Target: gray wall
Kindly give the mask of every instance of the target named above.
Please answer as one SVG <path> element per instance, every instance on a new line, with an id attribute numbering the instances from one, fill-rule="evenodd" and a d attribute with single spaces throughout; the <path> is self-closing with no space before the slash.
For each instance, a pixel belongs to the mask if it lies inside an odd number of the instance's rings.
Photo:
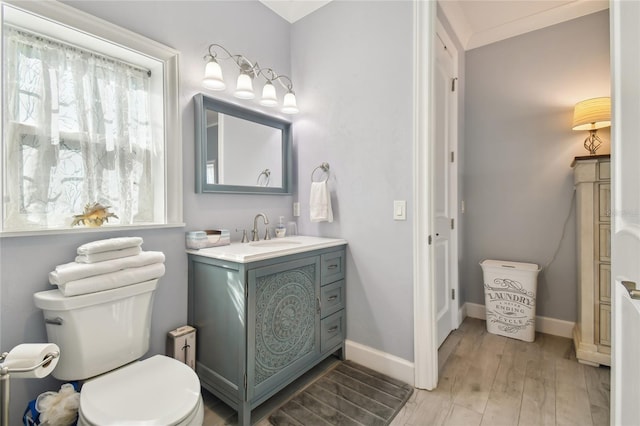
<path id="1" fill-rule="evenodd" d="M 301 113 L 294 124 L 295 146 L 298 157 L 298 199 L 301 204 L 300 231 L 304 234 L 344 237 L 349 243 L 347 274 L 347 338 L 357 342 L 408 360 L 413 360 L 412 212 L 412 84 L 413 14 L 412 3 L 407 1 L 353 2 L 335 1 L 293 24 L 292 39 L 293 76 L 299 88 Z M 310 223 L 308 206 L 311 170 L 325 160 L 331 168 L 330 186 L 335 223 Z M 393 221 L 393 200 L 407 200 L 407 221 Z"/>
<path id="2" fill-rule="evenodd" d="M 547 265 L 560 242 L 564 222 L 570 210 L 573 193 L 573 175 L 570 165 L 575 155 L 587 155 L 582 145 L 586 132 L 571 131 L 573 107 L 576 102 L 592 97 L 608 96 L 610 91 L 608 11 L 604 11 L 465 52 L 466 67 L 464 199 L 466 205 L 461 282 L 465 287 L 466 301 L 483 304 L 482 273 L 477 263 L 484 259 L 515 260 Z M 572 321 L 576 320 L 576 255 L 575 220 L 572 212 L 556 259 L 540 274 L 538 286 L 537 315 Z M 598 153 L 608 153 L 610 148 L 606 145 Z M 600 132 L 608 141 L 608 131 Z"/>
<path id="3" fill-rule="evenodd" d="M 239 240 L 241 234 L 234 232 L 235 228 L 249 228 L 256 213 L 263 210 L 276 224 L 278 216 L 291 217 L 291 196 L 195 195 L 194 190 L 194 123 L 192 95 L 203 90 L 201 83 L 204 67 L 203 57 L 209 44 L 215 42 L 286 74 L 290 74 L 290 25 L 258 2 L 202 2 L 198 1 L 154 2 L 152 8 L 150 2 L 66 2 L 73 6 L 174 48 L 180 51 L 181 108 L 184 173 L 184 228 L 124 232 L 90 233 L 41 237 L 0 238 L 1 349 L 7 351 L 21 343 L 47 341 L 41 312 L 33 306 L 32 293 L 53 288 L 48 284 L 47 275 L 56 265 L 73 260 L 76 247 L 91 240 L 128 235 L 143 236 L 145 250 L 160 250 L 166 254 L 166 275 L 162 278 L 156 295 L 152 326 L 150 355 L 164 352 L 166 332 L 187 322 L 187 268 L 184 240 L 184 231 L 224 226 L 232 231 L 232 240 Z M 20 424 L 19 418 L 27 402 L 45 390 L 56 390 L 60 385 L 54 378 L 43 380 L 13 380 L 11 384 L 11 425 Z M 208 94 L 235 102 L 230 92 L 213 92 Z M 259 104 L 241 101 L 243 105 L 260 109 Z"/>

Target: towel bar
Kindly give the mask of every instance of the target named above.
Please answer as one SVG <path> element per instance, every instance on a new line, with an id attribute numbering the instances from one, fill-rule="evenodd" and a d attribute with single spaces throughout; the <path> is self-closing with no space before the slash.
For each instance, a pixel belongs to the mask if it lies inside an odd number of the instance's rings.
<path id="1" fill-rule="evenodd" d="M 327 162 L 323 162 L 322 164 L 313 169 L 312 173 L 311 174 L 311 181 L 314 182 L 314 176 L 315 172 L 319 169 L 325 173 L 326 173 L 326 178 L 319 182 L 325 182 L 329 179 L 330 175 L 330 167 L 328 163 Z"/>

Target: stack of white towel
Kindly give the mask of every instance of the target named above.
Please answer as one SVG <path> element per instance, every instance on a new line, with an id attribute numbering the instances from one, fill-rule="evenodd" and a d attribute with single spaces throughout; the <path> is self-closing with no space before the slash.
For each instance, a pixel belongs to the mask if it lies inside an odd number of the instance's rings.
<path id="1" fill-rule="evenodd" d="M 165 258 L 163 252 L 151 251 L 142 251 L 141 247 L 143 240 L 139 237 L 121 237 L 91 242 L 78 247 L 75 262 L 58 265 L 49 275 L 49 280 L 52 285 L 57 285 L 59 290 L 66 296 L 72 296 L 106 290 L 138 283 L 162 277 L 165 272 L 164 262 Z"/>

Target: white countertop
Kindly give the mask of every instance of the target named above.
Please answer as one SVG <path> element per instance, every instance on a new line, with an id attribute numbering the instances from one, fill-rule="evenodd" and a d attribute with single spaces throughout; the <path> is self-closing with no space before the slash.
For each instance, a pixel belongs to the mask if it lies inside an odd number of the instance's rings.
<path id="1" fill-rule="evenodd" d="M 293 236 L 295 237 L 274 238 L 270 240 L 262 240 L 258 242 L 242 243 L 237 242 L 224 246 L 199 249 L 188 249 L 187 253 L 221 260 L 225 260 L 240 263 L 246 263 L 274 258 L 282 256 L 300 253 L 318 249 L 333 247 L 348 244 L 345 239 L 304 236 Z"/>

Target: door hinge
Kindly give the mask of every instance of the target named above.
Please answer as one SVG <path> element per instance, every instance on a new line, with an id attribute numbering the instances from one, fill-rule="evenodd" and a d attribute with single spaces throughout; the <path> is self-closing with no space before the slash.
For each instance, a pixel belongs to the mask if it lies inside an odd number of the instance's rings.
<path id="1" fill-rule="evenodd" d="M 451 229 L 454 230 L 455 228 L 455 219 L 453 218 L 451 218 Z"/>
<path id="2" fill-rule="evenodd" d="M 453 79 L 452 77 L 451 92 L 455 92 L 456 88 L 456 82 L 458 78 L 456 77 L 454 77 Z"/>
<path id="3" fill-rule="evenodd" d="M 244 389 L 246 393 L 247 387 L 247 375 L 245 372 L 244 377 Z"/>
<path id="4" fill-rule="evenodd" d="M 428 237 L 428 245 L 431 245 L 432 243 L 432 237 L 430 234 Z"/>
<path id="5" fill-rule="evenodd" d="M 453 151 L 451 151 L 450 156 L 450 161 L 452 164 L 455 160 L 455 155 Z"/>
<path id="6" fill-rule="evenodd" d="M 248 299 L 248 293 L 249 295 L 248 285 L 245 285 L 245 299 L 249 300 Z"/>
<path id="7" fill-rule="evenodd" d="M 452 300 L 455 300 L 455 289 L 451 289 L 451 296 Z"/>

